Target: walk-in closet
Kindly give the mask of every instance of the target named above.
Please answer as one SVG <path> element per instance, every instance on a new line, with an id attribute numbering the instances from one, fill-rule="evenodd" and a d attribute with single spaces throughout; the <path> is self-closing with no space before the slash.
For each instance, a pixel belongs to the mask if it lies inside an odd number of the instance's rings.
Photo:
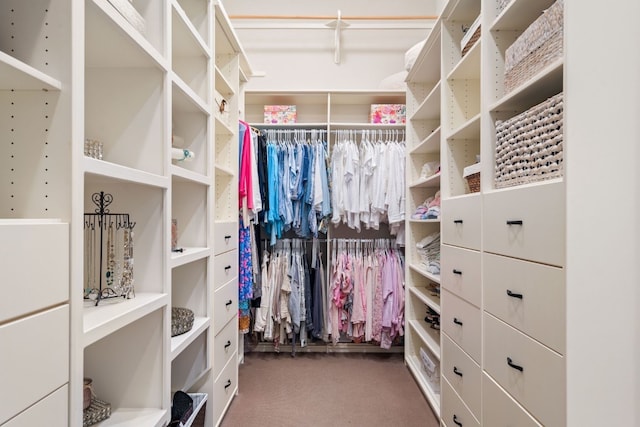
<path id="1" fill-rule="evenodd" d="M 640 55 L 638 50 L 640 2 L 625 0 L 602 3 L 573 0 L 322 0 L 29 0 L 0 0 L 0 272 L 0 427 L 403 426 L 563 427 L 640 426 L 640 231 L 639 227 Z"/>

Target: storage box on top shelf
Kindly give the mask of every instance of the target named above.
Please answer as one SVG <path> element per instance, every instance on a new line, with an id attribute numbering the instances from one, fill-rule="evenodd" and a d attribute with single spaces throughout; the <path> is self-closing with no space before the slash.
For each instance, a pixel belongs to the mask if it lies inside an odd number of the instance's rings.
<path id="1" fill-rule="evenodd" d="M 297 119 L 296 105 L 264 105 L 264 124 L 287 124 L 296 123 Z"/>
<path id="2" fill-rule="evenodd" d="M 374 124 L 406 124 L 406 104 L 371 104 L 370 122 Z"/>

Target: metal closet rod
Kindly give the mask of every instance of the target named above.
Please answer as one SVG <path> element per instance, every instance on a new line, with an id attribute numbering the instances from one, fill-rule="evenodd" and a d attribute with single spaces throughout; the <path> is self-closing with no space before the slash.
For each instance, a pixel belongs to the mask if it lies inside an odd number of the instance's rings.
<path id="1" fill-rule="evenodd" d="M 263 20 L 335 20 L 337 16 L 327 15 L 230 15 L 230 19 Z M 439 17 L 435 15 L 418 15 L 414 16 L 410 15 L 386 16 L 366 16 L 358 15 L 348 16 L 341 16 L 341 20 L 350 20 L 354 21 L 358 20 L 369 21 L 377 21 L 381 20 L 390 21 L 419 20 L 435 20 Z"/>

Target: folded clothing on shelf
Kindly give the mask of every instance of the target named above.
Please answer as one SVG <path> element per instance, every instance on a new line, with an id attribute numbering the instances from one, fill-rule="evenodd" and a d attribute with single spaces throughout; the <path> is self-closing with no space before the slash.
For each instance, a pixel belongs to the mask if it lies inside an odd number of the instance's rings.
<path id="1" fill-rule="evenodd" d="M 433 196 L 428 198 L 423 204 L 419 205 L 414 214 L 412 214 L 412 219 L 438 219 L 440 215 L 440 201 L 441 203 L 440 190 Z"/>

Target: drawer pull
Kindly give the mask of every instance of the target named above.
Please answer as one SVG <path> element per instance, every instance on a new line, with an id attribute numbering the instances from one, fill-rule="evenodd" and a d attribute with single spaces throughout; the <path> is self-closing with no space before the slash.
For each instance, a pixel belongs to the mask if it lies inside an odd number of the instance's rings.
<path id="1" fill-rule="evenodd" d="M 227 240 L 231 239 L 232 236 L 230 235 L 226 235 L 225 234 L 224 239 Z"/>
<path id="2" fill-rule="evenodd" d="M 453 370 L 454 374 L 459 375 L 457 376 L 463 377 L 463 373 L 459 371 L 458 370 L 456 366 L 454 366 Z"/>
<path id="3" fill-rule="evenodd" d="M 507 357 L 507 364 L 514 369 L 519 370 L 517 371 L 523 372 L 523 367 L 518 365 L 515 365 L 510 357 Z"/>
<path id="4" fill-rule="evenodd" d="M 228 340 L 224 347 L 226 349 L 231 346 L 231 341 Z"/>
<path id="5" fill-rule="evenodd" d="M 462 423 L 458 421 L 457 417 L 454 413 L 453 418 L 454 425 L 455 424 L 458 426 L 462 427 L 463 425 Z"/>
<path id="6" fill-rule="evenodd" d="M 455 317 L 454 316 L 453 322 L 458 325 L 461 326 L 463 325 L 463 322 L 459 320 Z"/>
<path id="7" fill-rule="evenodd" d="M 517 298 L 519 299 L 523 299 L 523 294 L 517 293 L 515 293 L 509 290 L 506 291 L 506 292 L 509 297 Z"/>
<path id="8" fill-rule="evenodd" d="M 224 387 L 226 389 L 230 387 L 232 383 L 230 379 L 228 379 Z"/>
<path id="9" fill-rule="evenodd" d="M 226 306 L 230 306 L 232 304 L 232 300 L 228 300 L 225 304 Z"/>
<path id="10" fill-rule="evenodd" d="M 508 225 L 523 225 L 523 221 L 521 220 L 507 220 L 506 223 Z"/>
<path id="11" fill-rule="evenodd" d="M 453 274 L 460 275 L 462 275 L 462 271 L 454 269 L 453 270 Z"/>
<path id="12" fill-rule="evenodd" d="M 463 220 L 460 219 L 452 221 L 455 223 L 453 224 L 463 224 Z"/>
<path id="13" fill-rule="evenodd" d="M 232 268 L 231 265 L 227 265 L 229 266 L 224 267 L 225 272 L 226 271 L 231 269 Z"/>

